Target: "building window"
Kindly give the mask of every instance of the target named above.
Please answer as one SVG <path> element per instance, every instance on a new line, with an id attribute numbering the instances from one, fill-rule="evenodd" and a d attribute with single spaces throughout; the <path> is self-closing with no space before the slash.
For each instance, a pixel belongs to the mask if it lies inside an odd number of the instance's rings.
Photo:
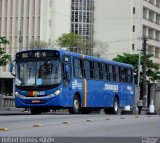
<path id="1" fill-rule="evenodd" d="M 135 14 L 135 7 L 133 7 L 133 14 Z"/>
<path id="2" fill-rule="evenodd" d="M 135 45 L 133 43 L 132 45 L 132 51 L 136 50 L 135 49 Z"/>
<path id="3" fill-rule="evenodd" d="M 51 27 L 51 20 L 49 20 L 49 27 Z"/>
<path id="4" fill-rule="evenodd" d="M 49 3 L 50 7 L 50 9 L 52 5 L 52 1 L 50 0 L 50 5 Z"/>
<path id="5" fill-rule="evenodd" d="M 135 32 L 135 25 L 133 25 L 132 31 Z"/>

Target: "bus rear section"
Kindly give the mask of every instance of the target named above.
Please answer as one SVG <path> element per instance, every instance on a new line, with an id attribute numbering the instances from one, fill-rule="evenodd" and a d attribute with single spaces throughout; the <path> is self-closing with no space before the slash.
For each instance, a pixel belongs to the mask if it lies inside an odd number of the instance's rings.
<path id="1" fill-rule="evenodd" d="M 83 92 L 79 89 L 77 89 L 79 95 L 80 93 L 81 97 L 77 100 L 80 101 L 81 108 L 81 112 L 86 111 L 86 113 L 91 109 L 97 110 L 104 109 L 106 113 L 112 113 L 116 114 L 119 112 L 119 108 L 123 108 L 126 106 L 133 106 L 134 102 L 134 81 L 133 70 L 133 66 L 131 65 L 115 62 L 93 57 L 87 56 L 77 57 L 79 56 L 73 56 L 73 75 L 75 80 L 83 85 Z"/>

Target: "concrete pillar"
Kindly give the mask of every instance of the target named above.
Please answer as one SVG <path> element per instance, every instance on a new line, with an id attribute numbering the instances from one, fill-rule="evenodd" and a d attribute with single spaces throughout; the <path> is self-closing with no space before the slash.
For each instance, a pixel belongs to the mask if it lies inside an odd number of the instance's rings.
<path id="1" fill-rule="evenodd" d="M 2 94 L 0 94 L 0 110 L 2 110 Z"/>
<path id="2" fill-rule="evenodd" d="M 15 78 L 13 78 L 13 96 L 15 96 Z"/>
<path id="3" fill-rule="evenodd" d="M 155 104 L 155 109 L 157 110 L 157 114 L 160 114 L 160 83 L 156 84 L 155 94 L 154 98 Z"/>

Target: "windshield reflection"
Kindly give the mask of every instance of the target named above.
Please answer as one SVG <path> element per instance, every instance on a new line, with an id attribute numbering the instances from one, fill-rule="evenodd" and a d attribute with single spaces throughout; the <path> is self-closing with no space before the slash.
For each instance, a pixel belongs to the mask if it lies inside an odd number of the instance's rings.
<path id="1" fill-rule="evenodd" d="M 16 85 L 21 86 L 27 86 L 44 85 L 50 85 L 57 84 L 61 83 L 61 69 L 60 62 L 58 61 L 47 61 L 49 62 L 41 61 L 35 62 L 23 62 L 17 63 L 17 69 Z"/>

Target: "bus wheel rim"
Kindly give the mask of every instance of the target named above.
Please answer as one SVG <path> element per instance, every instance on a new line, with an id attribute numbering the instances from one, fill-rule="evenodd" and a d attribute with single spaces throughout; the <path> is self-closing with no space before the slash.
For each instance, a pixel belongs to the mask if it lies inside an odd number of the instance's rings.
<path id="1" fill-rule="evenodd" d="M 75 100 L 74 103 L 74 107 L 77 111 L 79 108 L 79 104 L 78 100 Z"/>
<path id="2" fill-rule="evenodd" d="M 114 104 L 114 110 L 117 111 L 118 111 L 118 103 L 116 101 Z"/>

